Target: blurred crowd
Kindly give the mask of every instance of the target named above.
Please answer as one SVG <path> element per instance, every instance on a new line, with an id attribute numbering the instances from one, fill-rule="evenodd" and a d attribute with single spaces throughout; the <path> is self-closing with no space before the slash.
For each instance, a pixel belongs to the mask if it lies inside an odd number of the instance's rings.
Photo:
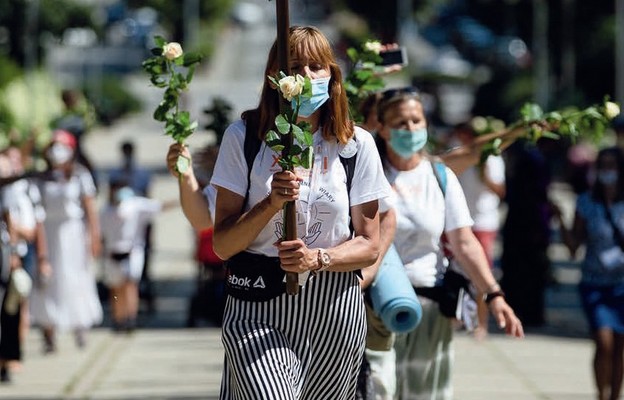
<path id="1" fill-rule="evenodd" d="M 94 167 L 82 149 L 81 142 L 90 127 L 89 115 L 80 110 L 81 92 L 65 91 L 62 96 L 67 110 L 52 123 L 49 141 L 38 146 L 31 140 L 23 142 L 13 141 L 0 151 L 0 306 L 0 381 L 10 381 L 11 371 L 20 369 L 24 343 L 30 328 L 34 327 L 41 332 L 42 349 L 44 353 L 56 353 L 58 332 L 72 332 L 77 348 L 86 346 L 88 330 L 104 321 L 103 302 L 110 299 L 110 323 L 115 332 L 132 332 L 136 327 L 140 298 L 145 299 L 148 312 L 154 309 L 154 296 L 148 272 L 150 250 L 151 222 L 156 214 L 176 204 L 149 199 L 150 174 L 136 165 L 134 158 L 134 143 L 124 142 L 120 147 L 120 166 L 110 172 L 105 186 L 97 182 Z M 97 198 L 102 186 L 108 189 L 107 201 L 100 207 Z"/>

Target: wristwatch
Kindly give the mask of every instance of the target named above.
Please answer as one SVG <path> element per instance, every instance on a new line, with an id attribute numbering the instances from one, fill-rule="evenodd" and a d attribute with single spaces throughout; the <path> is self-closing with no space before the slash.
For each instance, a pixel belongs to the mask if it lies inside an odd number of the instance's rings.
<path id="1" fill-rule="evenodd" d="M 331 262 L 331 258 L 329 254 L 323 249 L 319 249 L 318 252 L 318 264 L 321 266 L 315 271 L 318 272 L 323 271 L 328 269 L 330 266 Z"/>
<path id="2" fill-rule="evenodd" d="M 505 298 L 505 295 L 503 291 L 499 289 L 490 293 L 487 293 L 484 297 L 484 302 L 489 305 L 490 302 L 497 297 L 501 297 Z"/>

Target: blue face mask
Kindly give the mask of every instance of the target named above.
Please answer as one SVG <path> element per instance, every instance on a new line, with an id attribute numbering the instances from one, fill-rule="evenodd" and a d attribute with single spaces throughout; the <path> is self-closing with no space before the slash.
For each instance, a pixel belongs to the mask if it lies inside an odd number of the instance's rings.
<path id="1" fill-rule="evenodd" d="M 329 87 L 330 77 L 326 78 L 312 79 L 311 84 L 312 94 L 310 98 L 301 98 L 301 102 L 298 116 L 306 118 L 310 116 L 324 104 L 329 98 Z M 296 101 L 293 99 L 291 103 L 294 110 L 296 107 Z"/>
<path id="2" fill-rule="evenodd" d="M 389 144 L 393 151 L 403 158 L 409 158 L 414 154 L 423 148 L 427 141 L 427 132 L 426 128 L 422 128 L 413 132 L 408 130 L 398 129 L 390 129 L 390 140 Z"/>
<path id="3" fill-rule="evenodd" d="M 130 198 L 134 197 L 134 190 L 129 187 L 123 187 L 117 190 L 115 197 L 116 201 L 120 203 Z"/>

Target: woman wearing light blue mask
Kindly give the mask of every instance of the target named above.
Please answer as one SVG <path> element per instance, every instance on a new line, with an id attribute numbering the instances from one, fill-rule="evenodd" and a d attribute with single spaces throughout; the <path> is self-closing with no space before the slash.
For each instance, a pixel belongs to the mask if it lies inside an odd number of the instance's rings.
<path id="1" fill-rule="evenodd" d="M 441 234 L 446 235 L 455 259 L 478 289 L 488 295 L 487 304 L 499 327 L 512 336 L 523 337 L 523 329 L 521 323 L 507 303 L 504 296 L 491 272 L 484 251 L 471 230 L 472 222 L 463 192 L 455 175 L 448 167 L 437 168 L 424 149 L 427 142 L 427 122 L 419 96 L 411 87 L 407 89 L 386 91 L 378 103 L 378 118 L 381 125 L 377 137 L 378 145 L 386 175 L 394 190 L 394 210 L 396 217 L 396 231 L 393 242 L 401 257 L 409 280 L 419 296 L 423 313 L 419 327 L 407 334 L 397 334 L 393 350 L 374 354 L 367 350 L 367 356 L 373 372 L 375 384 L 383 383 L 378 392 L 387 393 L 390 399 L 396 390 L 396 398 L 411 398 L 452 400 L 452 349 L 453 321 L 441 313 L 436 302 L 419 294 L 425 292 L 420 288 L 430 288 L 439 285 L 438 277 L 448 266 L 440 242 Z M 445 183 L 437 182 L 442 170 L 446 178 Z M 386 223 L 383 218 L 380 223 L 383 228 Z"/>
<path id="2" fill-rule="evenodd" d="M 275 128 L 275 118 L 280 112 L 280 95 L 266 78 L 257 108 L 249 109 L 225 131 L 210 184 L 217 190 L 215 203 L 213 249 L 223 260 L 228 259 L 227 299 L 222 327 L 225 358 L 220 398 L 280 398 L 349 400 L 355 398 L 358 372 L 362 363 L 366 332 L 366 318 L 359 273 L 376 262 L 380 246 L 379 199 L 387 197 L 390 192 L 372 136 L 350 120 L 348 103 L 341 73 L 329 41 L 318 29 L 311 27 L 290 27 L 290 73 L 308 77 L 312 83 L 312 98 L 299 104 L 298 118 L 309 123 L 313 138 L 314 160 L 310 169 L 297 167 L 292 171 L 282 171 L 276 161 L 281 155 L 262 143 L 250 164 L 246 157 L 248 139 L 253 135 L 262 141 L 269 130 Z M 174 143 L 167 154 L 168 169 L 179 178 L 182 210 L 196 229 L 204 229 L 210 218 L 208 203 L 202 193 L 192 167 L 181 174 L 174 169 L 178 155 L 190 156 L 187 148 Z M 298 220 L 297 240 L 280 240 L 283 224 L 282 205 L 295 200 Z M 298 295 L 292 296 L 285 292 L 284 271 L 298 273 L 301 287 Z M 277 47 L 273 44 L 263 76 L 274 76 L 278 74 Z M 354 160 L 352 168 L 345 168 L 340 159 Z M 352 176 L 351 185 L 346 184 L 348 176 Z"/>

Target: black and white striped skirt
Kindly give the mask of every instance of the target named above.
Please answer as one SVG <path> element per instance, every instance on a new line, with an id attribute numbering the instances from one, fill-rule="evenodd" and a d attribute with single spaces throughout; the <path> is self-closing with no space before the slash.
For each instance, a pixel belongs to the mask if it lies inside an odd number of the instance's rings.
<path id="1" fill-rule="evenodd" d="M 225 356 L 220 398 L 224 400 L 255 400 L 274 399 L 295 400 L 314 399 L 350 400 L 354 398 L 358 374 L 364 352 L 366 325 L 364 304 L 357 276 L 351 272 L 323 272 L 309 281 L 296 297 L 285 294 L 265 302 L 246 302 L 229 297 L 226 304 L 222 333 Z"/>

